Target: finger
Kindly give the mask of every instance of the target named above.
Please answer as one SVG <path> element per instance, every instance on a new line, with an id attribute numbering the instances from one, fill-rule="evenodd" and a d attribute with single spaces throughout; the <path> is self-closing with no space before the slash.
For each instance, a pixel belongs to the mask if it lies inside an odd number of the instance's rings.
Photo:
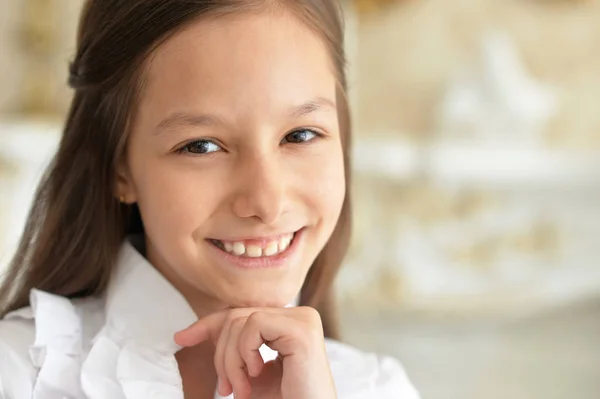
<path id="1" fill-rule="evenodd" d="M 255 312 L 248 317 L 240 338 L 240 352 L 245 360 L 252 377 L 258 368 L 262 369 L 264 365 L 263 361 L 257 349 L 264 343 L 272 349 L 278 352 L 282 356 L 287 356 L 307 352 L 309 344 L 305 338 L 306 329 L 302 323 L 295 319 L 279 314 L 272 314 L 264 312 Z M 258 366 L 257 355 L 260 357 L 260 366 Z"/>
<path id="2" fill-rule="evenodd" d="M 248 317 L 241 317 L 232 321 L 225 348 L 224 359 L 224 367 L 226 375 L 233 387 L 234 395 L 236 399 L 245 399 L 250 397 L 251 387 L 246 369 L 246 365 L 238 350 L 238 340 Z"/>
<path id="3" fill-rule="evenodd" d="M 248 315 L 255 311 L 260 311 L 266 313 L 280 315 L 285 315 L 297 319 L 303 319 L 311 324 L 316 320 L 320 323 L 320 319 L 316 310 L 306 307 L 297 307 L 295 308 L 262 308 L 264 309 L 253 308 L 225 310 L 212 314 L 201 319 L 179 332 L 175 334 L 175 342 L 181 346 L 195 346 L 209 339 L 216 343 L 220 335 L 220 331 L 228 317 L 230 312 L 244 312 L 235 314 L 242 315 Z"/>
<path id="4" fill-rule="evenodd" d="M 237 348 L 238 352 L 242 358 L 246 366 L 248 373 L 251 377 L 256 377 L 260 375 L 264 367 L 264 361 L 260 353 L 259 349 L 265 342 L 260 331 L 260 318 L 257 314 L 259 312 L 255 312 L 253 317 L 248 317 L 238 339 Z"/>
<path id="5" fill-rule="evenodd" d="M 216 343 L 214 362 L 215 369 L 219 378 L 219 382 L 218 391 L 221 396 L 227 396 L 231 394 L 233 389 L 225 369 L 225 350 L 227 346 L 230 332 L 233 314 L 232 312 L 228 312 L 227 316 L 222 325 L 219 337 Z"/>
<path id="6" fill-rule="evenodd" d="M 252 308 L 241 308 L 239 309 L 229 310 L 224 321 L 223 320 L 220 335 L 216 343 L 216 348 L 214 362 L 216 372 L 220 379 L 220 383 L 218 389 L 222 389 L 219 393 L 223 396 L 231 395 L 233 387 L 225 369 L 225 357 L 226 349 L 229 344 L 229 336 L 231 332 L 231 328 L 233 321 L 240 317 L 245 318 L 256 310 Z"/>
<path id="7" fill-rule="evenodd" d="M 224 323 L 227 319 L 228 311 L 221 311 L 202 318 L 183 330 L 176 333 L 175 336 L 175 341 L 178 345 L 186 347 L 195 346 L 209 339 L 215 344 L 217 341 Z"/>

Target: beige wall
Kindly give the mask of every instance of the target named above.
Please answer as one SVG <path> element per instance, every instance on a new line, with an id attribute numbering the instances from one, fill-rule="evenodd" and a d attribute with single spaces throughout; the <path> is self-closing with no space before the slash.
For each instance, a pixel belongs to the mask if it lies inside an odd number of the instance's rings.
<path id="1" fill-rule="evenodd" d="M 600 1 L 563 1 L 475 0 L 402 1 L 382 13 L 366 16 L 360 21 L 359 42 L 359 55 L 354 66 L 358 71 L 357 110 L 356 120 L 359 134 L 370 135 L 374 132 L 385 134 L 404 134 L 417 140 L 433 132 L 435 111 L 448 82 L 460 68 L 476 60 L 476 52 L 481 35 L 490 28 L 505 29 L 515 41 L 526 65 L 534 77 L 556 86 L 562 99 L 559 113 L 546 128 L 545 135 L 548 144 L 573 147 L 600 146 L 600 112 L 597 112 L 600 90 Z"/>
<path id="2" fill-rule="evenodd" d="M 600 113 L 596 112 L 600 89 L 600 1 L 568 1 L 472 0 L 384 1 L 362 0 L 347 4 L 348 11 L 367 8 L 365 4 L 382 3 L 382 11 L 348 16 L 351 67 L 350 76 L 357 131 L 359 135 L 404 135 L 415 140 L 434 135 L 436 110 L 449 81 L 462 67 L 476 60 L 476 52 L 481 34 L 491 27 L 505 29 L 514 39 L 530 72 L 542 81 L 555 85 L 561 96 L 560 112 L 551 120 L 544 132 L 547 144 L 572 147 L 600 146 Z M 0 5 L 0 102 L 0 115 L 12 115 L 16 113 L 61 114 L 65 112 L 70 94 L 65 85 L 68 61 L 72 57 L 74 37 L 81 0 L 3 0 Z M 45 43 L 39 44 L 39 34 L 47 30 Z"/>
<path id="3" fill-rule="evenodd" d="M 0 5 L 0 87 L 4 87 L 0 94 L 0 115 L 9 118 L 24 114 L 45 117 L 61 116 L 67 110 L 70 92 L 66 86 L 68 63 L 74 53 L 74 42 L 79 10 L 83 0 L 3 0 Z"/>

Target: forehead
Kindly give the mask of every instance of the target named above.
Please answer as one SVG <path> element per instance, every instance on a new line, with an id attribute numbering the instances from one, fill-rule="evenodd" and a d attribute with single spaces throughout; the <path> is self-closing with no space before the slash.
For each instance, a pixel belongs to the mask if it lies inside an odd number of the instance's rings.
<path id="1" fill-rule="evenodd" d="M 290 14 L 282 13 L 264 13 L 260 14 L 247 14 L 199 20 L 167 40 L 156 49 L 147 66 L 144 92 L 140 103 L 154 112 L 165 111 L 193 106 L 227 107 L 229 111 L 244 110 L 251 104 L 258 109 L 262 107 L 271 110 L 279 104 L 285 107 L 319 97 L 335 100 L 336 79 L 331 60 L 321 39 Z"/>

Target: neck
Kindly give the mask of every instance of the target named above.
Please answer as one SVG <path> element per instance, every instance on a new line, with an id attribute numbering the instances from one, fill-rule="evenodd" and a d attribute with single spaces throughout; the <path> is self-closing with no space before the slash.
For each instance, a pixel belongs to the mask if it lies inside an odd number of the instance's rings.
<path id="1" fill-rule="evenodd" d="M 207 295 L 196 287 L 192 285 L 170 267 L 168 266 L 166 261 L 160 256 L 153 245 L 146 236 L 145 242 L 144 255 L 150 264 L 152 264 L 163 276 L 186 300 L 199 319 L 211 314 L 228 308 L 228 305 L 214 298 Z"/>

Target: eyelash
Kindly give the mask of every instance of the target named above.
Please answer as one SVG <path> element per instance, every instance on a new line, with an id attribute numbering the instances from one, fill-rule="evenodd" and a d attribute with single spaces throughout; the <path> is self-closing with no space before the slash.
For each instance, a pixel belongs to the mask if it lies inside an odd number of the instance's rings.
<path id="1" fill-rule="evenodd" d="M 316 131 L 312 129 L 305 128 L 295 130 L 285 135 L 283 139 L 281 140 L 281 144 L 305 144 L 317 139 L 322 138 L 323 134 Z M 176 150 L 176 153 L 180 154 L 185 153 L 189 153 L 193 155 L 205 155 L 213 153 L 219 151 L 204 152 L 200 153 L 189 151 L 190 146 L 199 143 L 209 143 L 206 145 L 213 145 L 221 148 L 221 146 L 214 141 L 209 139 L 201 139 L 189 142 L 184 145 Z M 286 142 L 285 140 L 291 135 L 301 133 L 305 133 L 303 132 L 307 132 L 313 135 L 313 137 L 307 140 L 296 142 L 290 141 Z"/>
<path id="2" fill-rule="evenodd" d="M 283 139 L 282 138 L 281 143 L 285 143 L 284 140 L 289 136 L 295 134 L 307 132 L 312 134 L 313 136 L 311 139 L 299 142 L 287 142 L 290 144 L 304 144 L 323 137 L 323 134 L 320 133 L 312 129 L 306 128 L 302 128 L 293 131 L 285 135 Z"/>
<path id="3" fill-rule="evenodd" d="M 187 143 L 175 151 L 179 154 L 188 153 L 194 155 L 205 155 L 213 153 L 219 151 L 215 151 L 200 153 L 189 151 L 189 148 L 193 145 L 199 143 L 206 143 L 209 145 L 213 145 L 220 148 L 221 146 L 213 141 L 214 140 L 205 139 L 201 139 L 199 140 L 195 140 Z"/>

